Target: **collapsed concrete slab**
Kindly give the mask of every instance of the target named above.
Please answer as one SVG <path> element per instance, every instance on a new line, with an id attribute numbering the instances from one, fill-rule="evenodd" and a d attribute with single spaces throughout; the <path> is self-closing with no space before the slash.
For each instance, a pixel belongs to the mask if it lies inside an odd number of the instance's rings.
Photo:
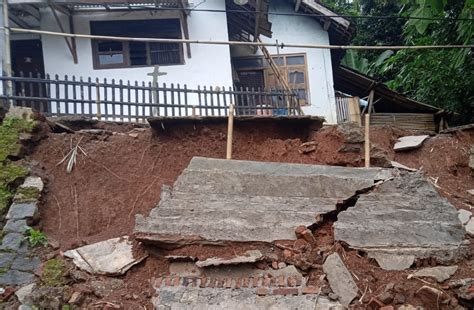
<path id="1" fill-rule="evenodd" d="M 173 189 L 163 188 L 159 206 L 153 209 L 148 217 L 136 215 L 135 235 L 138 240 L 170 247 L 196 243 L 207 244 L 221 244 L 225 242 L 272 242 L 278 240 L 296 240 L 294 229 L 301 225 L 310 226 L 316 222 L 316 216 L 335 211 L 338 204 L 352 197 L 358 192 L 373 187 L 378 180 L 384 180 L 392 176 L 389 170 L 377 168 L 367 169 L 296 164 L 271 163 L 201 158 L 193 158 L 190 164 L 176 181 Z"/>
<path id="2" fill-rule="evenodd" d="M 323 270 L 327 277 L 330 286 L 333 292 L 339 296 L 339 300 L 344 306 L 348 306 L 357 295 L 359 290 L 352 276 L 337 253 L 333 253 L 327 257 L 323 265 Z"/>
<path id="3" fill-rule="evenodd" d="M 253 263 L 263 259 L 263 254 L 258 250 L 250 250 L 246 251 L 245 255 L 237 256 L 229 259 L 225 259 L 216 257 L 209 258 L 203 261 L 196 262 L 196 265 L 201 268 L 206 267 L 213 266 L 226 265 L 230 265 L 246 263 Z"/>
<path id="4" fill-rule="evenodd" d="M 429 138 L 429 135 L 421 135 L 417 136 L 406 136 L 399 138 L 397 142 L 394 146 L 394 150 L 397 151 L 402 151 L 414 149 L 418 148 L 422 145 L 425 140 Z"/>
<path id="5" fill-rule="evenodd" d="M 350 247 L 372 252 L 396 255 L 413 255 L 417 258 L 435 257 L 440 262 L 446 263 L 456 260 L 466 249 L 464 241 L 464 230 L 458 218 L 458 212 L 447 200 L 439 195 L 434 187 L 418 173 L 400 175 L 393 180 L 384 183 L 371 192 L 360 196 L 355 206 L 339 214 L 334 226 L 335 239 L 347 243 Z"/>

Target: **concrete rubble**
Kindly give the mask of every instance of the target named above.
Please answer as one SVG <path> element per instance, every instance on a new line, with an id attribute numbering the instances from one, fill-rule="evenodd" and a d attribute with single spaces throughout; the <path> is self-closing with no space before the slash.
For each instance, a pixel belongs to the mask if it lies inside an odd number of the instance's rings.
<path id="1" fill-rule="evenodd" d="M 472 212 L 462 209 L 461 208 L 458 212 L 458 217 L 461 223 L 461 224 L 466 225 L 468 223 L 472 216 Z"/>
<path id="2" fill-rule="evenodd" d="M 404 270 L 410 268 L 413 264 L 415 260 L 415 255 L 397 255 L 393 253 L 389 253 L 373 252 L 369 251 L 368 256 L 375 259 L 380 267 L 385 270 Z"/>
<path id="3" fill-rule="evenodd" d="M 338 219 L 334 224 L 334 230 L 335 240 L 342 241 L 348 244 L 352 248 L 374 253 L 384 253 L 390 255 L 413 255 L 417 258 L 435 257 L 439 262 L 447 263 L 455 261 L 468 251 L 464 238 L 465 232 L 459 220 L 457 210 L 444 198 L 439 195 L 434 187 L 418 173 L 402 175 L 382 184 L 371 192 L 360 196 L 355 206 L 339 214 Z"/>
<path id="4" fill-rule="evenodd" d="M 133 243 L 129 239 L 127 235 L 123 237 L 115 238 L 88 245 L 76 249 L 70 250 L 64 253 L 65 256 L 73 259 L 74 264 L 79 268 L 92 274 L 109 275 L 121 275 L 130 269 L 133 265 L 137 264 L 146 258 L 146 254 L 139 255 L 136 257 L 133 252 Z"/>
<path id="5" fill-rule="evenodd" d="M 174 184 L 173 189 L 163 188 L 160 203 L 147 217 L 136 215 L 135 237 L 140 241 L 157 244 L 161 246 L 172 247 L 198 243 L 205 244 L 221 244 L 227 242 L 272 242 L 278 240 L 296 240 L 294 229 L 301 225 L 308 226 L 315 224 L 315 216 L 336 211 L 338 204 L 354 196 L 357 192 L 369 189 L 378 181 L 387 179 L 392 176 L 389 170 L 377 168 L 366 169 L 296 164 L 284 164 L 233 160 L 231 161 L 195 157 Z"/>
<path id="6" fill-rule="evenodd" d="M 453 276 L 457 270 L 459 266 L 436 266 L 438 267 L 433 267 L 421 269 L 410 275 L 409 276 L 408 278 L 415 277 L 428 277 L 436 279 L 437 282 L 441 283 L 447 280 Z"/>
<path id="7" fill-rule="evenodd" d="M 402 151 L 414 149 L 418 148 L 422 145 L 425 140 L 429 138 L 429 135 L 421 135 L 417 136 L 406 136 L 399 138 L 397 142 L 395 143 L 394 148 L 395 151 Z"/>
<path id="8" fill-rule="evenodd" d="M 237 256 L 230 259 L 224 259 L 217 257 L 210 258 L 203 261 L 196 262 L 196 265 L 201 268 L 204 267 L 224 265 L 229 265 L 247 263 L 253 263 L 262 259 L 263 257 L 262 253 L 258 250 L 250 250 L 245 253 L 246 255 L 241 256 Z"/>
<path id="9" fill-rule="evenodd" d="M 338 295 L 340 301 L 344 306 L 348 306 L 357 295 L 359 290 L 352 276 L 337 253 L 333 253 L 327 257 L 323 265 L 323 270 L 325 273 L 330 286 L 333 292 Z"/>

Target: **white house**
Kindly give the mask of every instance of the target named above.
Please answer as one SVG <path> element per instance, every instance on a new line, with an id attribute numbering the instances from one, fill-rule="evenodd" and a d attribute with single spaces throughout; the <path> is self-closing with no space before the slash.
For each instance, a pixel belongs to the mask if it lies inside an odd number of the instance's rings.
<path id="1" fill-rule="evenodd" d="M 159 1 L 143 0 L 139 1 L 109 0 L 94 1 L 86 0 L 9 0 L 10 27 L 48 31 L 103 36 L 115 36 L 141 38 L 162 38 L 219 41 L 254 41 L 259 37 L 263 42 L 285 44 L 316 44 L 323 45 L 348 43 L 353 33 L 353 29 L 349 21 L 339 17 L 315 0 L 248 0 L 246 4 L 240 6 L 236 0 L 175 0 Z M 97 79 L 118 80 L 150 83 L 153 79 L 151 73 L 158 64 L 162 73 L 158 78 L 158 83 L 187 85 L 188 90 L 206 86 L 216 88 L 242 87 L 252 89 L 279 89 L 283 87 L 259 49 L 246 46 L 140 42 L 124 42 L 109 40 L 93 40 L 86 38 L 67 38 L 46 34 L 36 34 L 12 31 L 11 44 L 13 69 L 16 74 L 30 72 L 41 75 L 78 77 Z M 305 114 L 323 116 L 328 123 L 336 123 L 336 108 L 333 78 L 333 63 L 338 63 L 341 54 L 325 49 L 268 47 L 273 59 L 288 83 L 296 92 Z M 294 16 L 295 12 L 304 14 Z M 138 100 L 138 96 L 130 99 Z"/>

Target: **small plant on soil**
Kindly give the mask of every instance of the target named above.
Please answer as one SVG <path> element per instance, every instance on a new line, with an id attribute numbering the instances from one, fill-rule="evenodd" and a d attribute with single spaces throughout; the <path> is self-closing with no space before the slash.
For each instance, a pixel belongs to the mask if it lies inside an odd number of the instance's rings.
<path id="1" fill-rule="evenodd" d="M 35 247 L 40 245 L 42 246 L 46 246 L 48 242 L 47 241 L 46 235 L 42 232 L 41 231 L 31 228 L 27 230 L 27 237 L 26 237 L 31 247 Z"/>
<path id="2" fill-rule="evenodd" d="M 65 278 L 65 268 L 64 264 L 61 260 L 57 259 L 51 259 L 44 264 L 43 271 L 41 276 L 41 280 L 48 286 L 60 286 L 64 284 L 66 279 Z"/>

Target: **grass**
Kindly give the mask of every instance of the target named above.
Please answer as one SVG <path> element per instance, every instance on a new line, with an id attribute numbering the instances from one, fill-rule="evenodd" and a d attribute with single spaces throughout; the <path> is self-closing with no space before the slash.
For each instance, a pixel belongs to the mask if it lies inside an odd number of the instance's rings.
<path id="1" fill-rule="evenodd" d="M 64 275 L 65 273 L 65 268 L 64 264 L 61 260 L 57 259 L 51 259 L 45 263 L 43 268 L 43 272 L 41 276 L 41 280 L 48 286 L 60 286 L 65 284 L 66 280 Z"/>
<path id="2" fill-rule="evenodd" d="M 24 187 L 26 188 L 21 188 L 17 189 L 14 199 L 15 202 L 29 202 L 38 200 L 40 196 L 40 192 L 37 188 L 33 187 Z"/>

